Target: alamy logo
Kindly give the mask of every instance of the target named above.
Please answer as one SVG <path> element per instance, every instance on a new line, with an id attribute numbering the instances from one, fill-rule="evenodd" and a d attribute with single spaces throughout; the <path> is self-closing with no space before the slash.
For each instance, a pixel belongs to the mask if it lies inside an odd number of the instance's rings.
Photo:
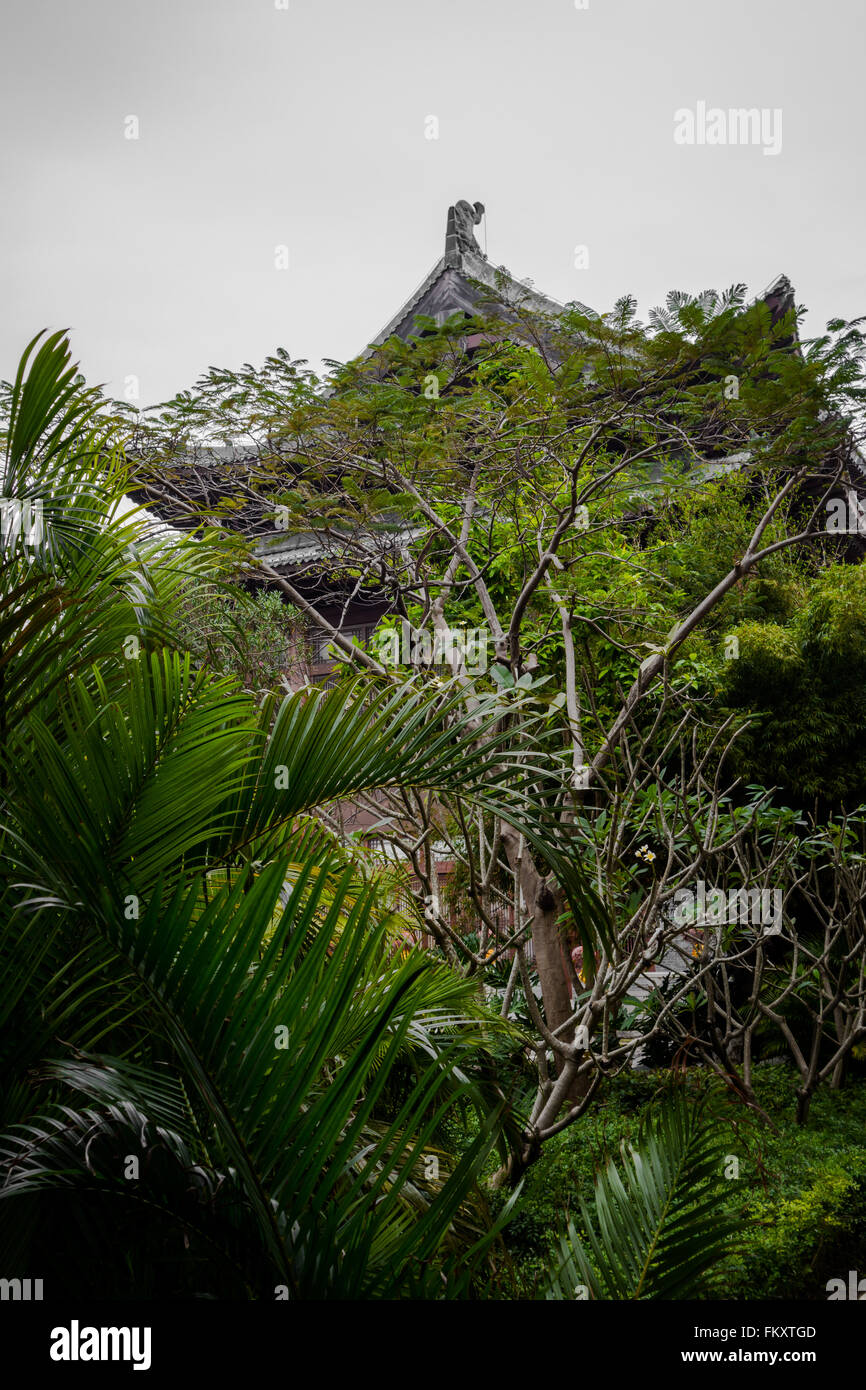
<path id="1" fill-rule="evenodd" d="M 25 1301 L 41 1301 L 43 1297 L 43 1279 L 0 1278 L 0 1300 Z"/>
<path id="2" fill-rule="evenodd" d="M 858 1278 L 857 1271 L 849 1270 L 847 1282 L 841 1277 L 828 1280 L 826 1287 L 828 1295 L 828 1301 L 866 1301 L 866 1278 Z"/>
<path id="3" fill-rule="evenodd" d="M 779 933 L 782 925 L 782 893 L 780 889 L 733 889 L 726 893 L 722 888 L 708 888 L 702 880 L 697 880 L 695 889 L 678 889 L 675 894 L 674 923 L 685 926 L 716 926 L 739 923 L 757 925 L 771 928 L 770 934 Z"/>
<path id="4" fill-rule="evenodd" d="M 782 147 L 782 109 L 734 108 L 727 110 L 712 107 L 708 109 L 705 100 L 697 101 L 695 110 L 681 108 L 674 112 L 674 142 L 681 145 L 761 145 L 765 156 L 779 155 Z"/>
<path id="5" fill-rule="evenodd" d="M 833 498 L 826 502 L 825 507 L 828 514 L 825 525 L 826 531 L 830 533 L 839 532 L 851 534 L 866 534 L 866 510 L 854 490 L 847 489 L 847 500 L 842 498 Z"/>
<path id="6" fill-rule="evenodd" d="M 403 666 L 426 667 L 440 663 L 451 664 L 456 659 L 461 661 L 469 675 L 483 674 L 487 669 L 487 632 L 482 628 L 446 628 L 435 630 L 432 634 L 424 629 L 414 630 L 404 618 L 400 630 L 388 629 L 376 633 L 374 639 L 377 657 L 386 667 Z"/>
<path id="7" fill-rule="evenodd" d="M 21 537 L 26 547 L 34 547 L 42 543 L 43 537 L 43 499 L 25 499 L 0 497 L 0 540 L 11 549 Z"/>
<path id="8" fill-rule="evenodd" d="M 69 1327 L 55 1327 L 51 1333 L 50 1358 L 57 1361 L 132 1361 L 134 1370 L 149 1370 L 151 1363 L 151 1329 L 147 1327 L 99 1327 L 87 1326 L 80 1328 L 77 1320 L 72 1320 Z"/>

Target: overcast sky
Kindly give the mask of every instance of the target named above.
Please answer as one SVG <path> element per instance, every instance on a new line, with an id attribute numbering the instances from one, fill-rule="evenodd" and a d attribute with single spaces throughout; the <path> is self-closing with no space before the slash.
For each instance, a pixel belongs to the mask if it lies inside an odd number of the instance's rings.
<path id="1" fill-rule="evenodd" d="M 744 281 L 756 293 L 785 271 L 817 332 L 830 316 L 866 314 L 863 67 L 866 6 L 859 0 L 590 0 L 583 10 L 569 0 L 118 0 L 2 0 L 0 67 L 3 311 L 0 315 L 0 376 L 10 377 L 24 344 L 43 326 L 69 327 L 86 376 L 121 397 L 130 378 L 137 378 L 143 407 L 190 386 L 207 366 L 258 363 L 278 346 L 311 360 L 352 357 L 389 320 L 443 252 L 447 206 L 461 198 L 485 203 L 488 257 L 562 302 L 576 298 L 600 310 L 630 291 L 645 314 L 671 287 L 693 291 Z M 764 110 L 764 141 L 727 143 L 698 144 L 701 101 L 709 108 Z M 695 144 L 676 143 L 675 111 L 695 112 Z M 277 269 L 275 248 L 288 247 L 289 269 Z"/>

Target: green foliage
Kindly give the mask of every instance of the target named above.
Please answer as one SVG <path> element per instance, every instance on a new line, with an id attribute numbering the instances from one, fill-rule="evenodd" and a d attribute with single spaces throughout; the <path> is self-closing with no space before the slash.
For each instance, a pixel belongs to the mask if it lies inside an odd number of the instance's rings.
<path id="1" fill-rule="evenodd" d="M 788 1066 L 763 1065 L 757 1069 L 755 1086 L 758 1099 L 778 1127 L 778 1134 L 763 1132 L 753 1141 L 741 1167 L 741 1181 L 736 1198 L 732 1192 L 728 1209 L 741 1211 L 744 1224 L 745 1243 L 706 1284 L 705 1296 L 713 1298 L 770 1298 L 826 1300 L 826 1281 L 858 1268 L 863 1273 L 863 1251 L 866 1238 L 866 1148 L 862 1142 L 866 1116 L 866 1084 L 861 1071 L 840 1091 L 818 1091 L 813 1101 L 807 1130 L 795 1124 L 792 1098 L 797 1080 Z"/>
<path id="2" fill-rule="evenodd" d="M 239 588 L 227 593 L 206 584 L 187 590 L 177 640 L 191 655 L 196 665 L 206 665 L 217 673 L 237 676 L 246 689 L 257 691 L 274 688 L 297 660 L 296 648 L 303 645 L 305 629 L 296 610 L 283 602 L 279 593 L 272 590 L 258 590 L 251 594 Z"/>
<path id="3" fill-rule="evenodd" d="M 2 1252 L 4 1267 L 51 1266 L 55 1286 L 102 1293 L 159 1288 L 167 1269 L 173 1293 L 268 1297 L 281 1285 L 294 1297 L 458 1296 L 469 1288 L 492 1237 L 474 1182 L 498 1137 L 502 1095 L 484 1074 L 487 1039 L 498 1025 L 478 1002 L 475 985 L 426 957 L 399 951 L 377 887 L 310 817 L 318 804 L 382 785 L 457 787 L 472 800 L 512 819 L 569 884 L 579 914 L 581 881 L 519 784 L 525 768 L 535 780 L 549 772 L 524 763 L 503 791 L 501 709 L 489 700 L 470 721 L 455 690 L 361 683 L 258 702 L 233 679 L 199 668 L 175 646 L 185 584 L 214 558 L 201 542 L 161 540 L 152 548 L 140 517 L 125 525 L 120 546 L 111 516 L 125 475 L 106 486 L 100 440 L 83 440 L 66 386 L 68 345 L 58 340 L 21 375 L 9 446 L 47 495 L 66 487 L 70 459 L 79 492 L 102 500 L 91 526 L 59 521 L 77 545 L 54 548 L 53 538 L 5 568 L 0 638 L 3 848 L 0 906 L 0 1022 L 3 1026 Z M 468 1104 L 478 1115 L 478 1140 L 455 1160 L 437 1147 L 447 1114 Z M 78 1231 L 78 1246 L 51 1263 L 56 1220 Z M 50 433 L 58 393 L 65 403 L 63 451 Z M 130 1251 L 111 1247 L 105 1231 L 117 1228 L 136 1238 Z M 130 1182 L 122 1165 L 138 1153 L 148 1181 Z M 195 1256 L 182 1270 L 176 1263 L 191 1236 Z"/>
<path id="4" fill-rule="evenodd" d="M 739 1223 L 741 1238 L 721 1262 L 696 1285 L 690 1296 L 715 1299 L 798 1298 L 826 1300 L 826 1281 L 862 1267 L 866 1231 L 866 1147 L 862 1141 L 866 1115 L 866 1084 L 861 1067 L 841 1091 L 818 1090 L 812 1104 L 808 1129 L 796 1124 L 794 1098 L 798 1075 L 785 1064 L 762 1063 L 755 1070 L 754 1083 L 758 1101 L 778 1129 L 775 1133 L 753 1121 L 743 1125 L 744 1111 L 731 1110 L 736 1126 L 729 1134 L 726 1152 L 738 1158 L 740 1176 L 726 1178 L 720 1190 L 719 1218 Z M 656 1112 L 668 1073 L 623 1073 L 608 1083 L 594 1110 L 546 1145 L 539 1160 L 527 1174 L 517 1210 L 505 1230 L 504 1241 L 512 1257 L 521 1298 L 534 1298 L 545 1288 L 557 1261 L 563 1221 L 572 1225 L 579 1240 L 587 1242 L 581 1198 L 592 1216 L 591 1199 L 595 1184 L 623 1142 L 637 1147 L 643 1127 Z M 576 1272 L 575 1283 L 588 1283 Z"/>
<path id="5" fill-rule="evenodd" d="M 724 1156 L 731 1135 L 706 1096 L 673 1095 L 646 1121 L 635 1145 L 622 1144 L 620 1165 L 611 1160 L 595 1179 L 594 1211 L 580 1200 L 585 1235 L 582 1239 L 572 1221 L 560 1243 L 558 1264 L 544 1295 L 550 1299 L 574 1298 L 582 1285 L 592 1298 L 627 1299 L 691 1297 L 701 1276 L 726 1256 L 738 1223 L 718 1212 L 724 1188 Z"/>
<path id="6" fill-rule="evenodd" d="M 730 630 L 739 642 L 739 658 L 718 664 L 718 688 L 722 705 L 739 712 L 756 715 L 738 746 L 738 765 L 751 779 L 782 787 L 794 798 L 821 797 L 835 802 L 866 798 L 866 748 L 862 737 L 866 721 L 866 570 L 861 566 L 832 565 L 814 579 L 803 594 L 801 604 L 787 623 L 749 621 Z"/>
<path id="7" fill-rule="evenodd" d="M 661 515 L 655 550 L 662 572 L 676 585 L 675 604 L 685 610 L 699 602 L 728 572 L 745 551 L 755 527 L 757 509 L 770 498 L 750 469 L 739 469 L 719 476 L 695 477 L 693 487 L 677 492 Z M 715 633 L 728 631 L 732 625 L 748 621 L 791 617 L 796 610 L 802 584 L 810 568 L 806 557 L 795 551 L 781 550 L 765 560 L 759 571 L 729 592 L 707 623 Z M 781 540 L 791 529 L 789 512 L 783 506 L 765 534 L 766 544 Z"/>
<path id="8" fill-rule="evenodd" d="M 112 1106 L 130 1107 L 162 1128 L 169 1151 L 183 1144 L 188 1166 L 200 1168 L 213 1188 L 228 1179 L 244 1209 L 247 1250 L 244 1271 L 253 1296 L 272 1297 L 274 1284 L 286 1283 L 293 1297 L 375 1297 L 404 1293 L 409 1280 L 424 1289 L 423 1263 L 438 1251 L 478 1169 L 492 1138 L 489 1118 L 477 1143 L 432 1183 L 424 1180 L 424 1155 L 442 1115 L 475 1088 L 458 1070 L 470 1044 L 466 1031 L 451 1042 L 449 1020 L 470 990 L 417 953 L 400 960 L 388 952 L 384 924 L 374 925 L 370 890 L 350 902 L 351 870 L 343 871 L 326 911 L 321 911 L 329 864 L 308 860 L 284 910 L 279 901 L 288 865 L 278 860 L 254 881 L 216 890 L 202 907 L 203 883 L 194 881 L 167 897 L 155 892 L 139 919 L 101 917 L 99 928 L 144 988 L 148 1018 L 172 1045 L 175 1063 L 163 1085 L 159 1070 L 145 1073 L 144 1085 L 110 1059 L 87 1059 L 49 1070 L 62 1081 L 111 1104 L 76 1120 L 69 1108 L 31 1119 L 6 1139 L 4 1201 L 75 1180 L 114 1194 L 120 1204 L 138 1200 L 171 1208 L 152 1171 L 143 1185 L 126 1183 L 121 1166 L 85 1159 L 81 1145 L 118 1117 Z M 377 1123 L 374 1109 L 399 1055 L 408 1048 L 427 1054 L 412 1090 L 396 1113 Z M 203 1203 L 198 1215 L 183 1213 L 226 1254 L 240 1255 L 222 1228 L 226 1218 Z M 174 1068 L 186 1079 L 194 1105 L 184 1114 Z M 132 1131 L 126 1152 L 148 1158 L 148 1146 Z M 264 948 L 261 925 L 277 917 Z"/>
<path id="9" fill-rule="evenodd" d="M 478 315 L 397 340 L 334 372 L 328 390 L 282 350 L 260 370 L 216 371 L 143 420 L 82 387 L 62 334 L 30 345 L 7 393 L 5 496 L 42 502 L 46 533 L 31 551 L 6 544 L 0 601 L 0 745 L 4 864 L 0 887 L 0 1007 L 3 1095 L 4 1256 L 51 1255 L 51 1223 L 82 1232 L 79 1253 L 64 1243 L 56 1270 L 79 1282 L 103 1266 L 108 1284 L 158 1290 L 170 1269 L 172 1292 L 267 1296 L 280 1283 L 295 1297 L 456 1296 L 480 1288 L 492 1234 L 476 1181 L 502 1135 L 502 1074 L 522 1104 L 521 1040 L 497 1023 L 466 979 L 396 947 L 382 886 L 314 821 L 317 806 L 383 787 L 428 790 L 514 824 L 565 891 L 590 962 L 609 925 L 580 865 L 582 848 L 610 827 L 611 808 L 574 820 L 560 816 L 570 767 L 561 608 L 572 616 L 591 755 L 647 652 L 666 651 L 672 627 L 742 555 L 756 519 L 792 468 L 817 469 L 846 446 L 850 410 L 862 405 L 860 328 L 837 322 L 820 341 L 790 351 L 798 313 L 779 323 L 735 286 L 723 296 L 674 294 L 644 329 L 628 296 L 604 316 L 573 308 L 555 322 L 517 306 L 507 322 Z M 253 699 L 280 676 L 285 610 L 271 598 L 240 610 L 221 588 L 242 551 L 226 534 L 272 524 L 279 504 L 293 527 L 385 535 L 410 521 L 409 561 L 441 579 L 466 520 L 447 607 L 452 625 L 487 621 L 473 577 L 481 572 L 505 628 L 558 518 L 557 564 L 516 617 L 508 662 L 477 681 L 471 714 L 457 685 L 347 681 L 332 691 Z M 866 798 L 863 745 L 866 608 L 862 571 L 837 567 L 815 577 L 823 552 L 805 562 L 779 550 L 759 576 L 742 582 L 667 667 L 673 691 L 699 702 L 707 721 L 758 716 L 742 741 L 741 770 L 799 793 Z M 531 1173 L 507 1238 L 531 1290 L 565 1215 L 574 1217 L 560 1251 L 562 1288 L 586 1282 L 597 1296 L 673 1296 L 691 1292 L 747 1200 L 735 1184 L 715 1225 L 720 1134 L 703 1102 L 640 1125 L 644 1078 L 626 1077 L 610 1088 L 625 1103 L 602 1114 L 634 1146 L 617 1161 L 591 1116 L 554 1141 Z M 817 1228 L 840 1232 L 835 1213 L 861 1189 L 831 1164 L 826 1183 L 785 1193 L 778 1247 L 739 1265 L 747 1282 L 794 1258 Z M 117 519 L 132 478 L 116 443 L 122 429 L 136 454 L 138 497 L 154 467 L 198 541 L 155 534 L 141 516 Z M 189 519 L 180 454 L 197 444 L 229 441 L 259 448 L 241 480 L 231 460 L 214 467 L 200 515 Z M 603 897 L 626 911 L 646 889 L 649 865 L 635 862 L 628 827 Z M 660 782 L 636 808 L 664 842 L 670 789 Z M 150 1182 L 131 1188 L 120 1161 L 139 1146 Z M 794 499 L 776 515 L 764 541 L 784 539 L 797 515 Z M 111 1212 L 130 1244 L 130 1269 L 111 1254 Z M 431 617 L 414 582 L 407 603 L 413 622 Z M 723 801 L 717 831 L 724 835 L 743 808 Z M 723 638 L 740 638 L 740 661 L 723 662 Z M 656 718 L 657 686 L 636 717 Z M 206 528 L 216 516 L 228 523 L 220 541 Z M 569 509 L 586 497 L 589 527 Z M 474 1139 L 446 1147 L 462 1126 Z"/>

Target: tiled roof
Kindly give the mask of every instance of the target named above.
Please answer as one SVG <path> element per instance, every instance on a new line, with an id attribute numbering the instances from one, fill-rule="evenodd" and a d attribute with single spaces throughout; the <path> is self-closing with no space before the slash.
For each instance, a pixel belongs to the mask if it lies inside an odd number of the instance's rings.
<path id="1" fill-rule="evenodd" d="M 443 321 L 448 314 L 461 311 L 473 312 L 483 300 L 492 301 L 508 312 L 520 304 L 535 312 L 557 314 L 562 313 L 563 305 L 516 278 L 504 267 L 494 267 L 476 245 L 461 244 L 455 225 L 455 206 L 448 210 L 445 253 L 382 330 L 372 339 L 367 351 L 382 344 L 394 334 L 404 338 L 410 336 L 419 313 Z M 592 312 L 575 300 L 576 307 L 583 312 Z"/>

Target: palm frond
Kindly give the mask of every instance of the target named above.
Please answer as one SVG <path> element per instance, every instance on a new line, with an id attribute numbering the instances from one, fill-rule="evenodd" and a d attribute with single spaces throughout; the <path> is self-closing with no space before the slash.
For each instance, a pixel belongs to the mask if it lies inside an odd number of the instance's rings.
<path id="1" fill-rule="evenodd" d="M 275 1277 L 301 1297 L 383 1296 L 399 1287 L 402 1274 L 440 1252 L 492 1144 L 495 1117 L 488 1115 L 477 1140 L 425 1200 L 419 1177 L 425 1155 L 446 1112 L 474 1089 L 458 1068 L 461 1049 L 441 1030 L 428 1028 L 423 1038 L 429 1055 L 398 1111 L 376 1128 L 376 1105 L 415 1025 L 416 1037 L 429 1010 L 431 962 L 417 952 L 404 959 L 390 955 L 385 931 L 371 920 L 372 892 L 359 894 L 347 915 L 339 891 L 319 930 L 314 929 L 321 881 L 311 872 L 293 891 L 267 946 L 262 946 L 262 928 L 277 912 L 285 869 L 276 863 L 251 883 L 221 889 L 203 909 L 200 883 L 164 899 L 156 893 L 140 919 L 114 919 L 110 894 L 104 897 L 100 928 L 140 982 L 189 1084 L 212 1168 L 233 1173 L 254 1221 L 261 1249 Z M 20 1139 L 6 1137 L 7 1156 L 17 1157 L 9 1181 L 11 1196 L 50 1178 L 29 1171 L 22 1188 L 21 1154 L 38 1130 L 39 1148 L 66 1132 L 60 1120 L 26 1127 Z M 119 1079 L 128 1100 L 130 1074 L 115 1061 L 86 1078 L 91 1094 L 109 1102 Z M 142 1114 L 154 1103 L 159 1122 L 177 1119 L 162 1099 L 166 1083 L 153 1081 L 147 1094 L 131 1091 Z M 56 1064 L 51 1074 L 63 1081 L 63 1070 Z"/>
<path id="2" fill-rule="evenodd" d="M 646 1127 L 636 1147 L 623 1144 L 619 1167 L 612 1159 L 596 1179 L 593 1210 L 580 1200 L 586 1239 L 582 1239 L 572 1221 L 560 1242 L 557 1267 L 545 1291 L 546 1299 L 673 1299 L 693 1296 L 700 1276 L 732 1250 L 739 1223 L 721 1211 L 726 1186 L 723 1175 L 726 1144 L 730 1144 L 730 1132 L 705 1096 L 695 1101 L 680 1096 L 667 1102 Z"/>

